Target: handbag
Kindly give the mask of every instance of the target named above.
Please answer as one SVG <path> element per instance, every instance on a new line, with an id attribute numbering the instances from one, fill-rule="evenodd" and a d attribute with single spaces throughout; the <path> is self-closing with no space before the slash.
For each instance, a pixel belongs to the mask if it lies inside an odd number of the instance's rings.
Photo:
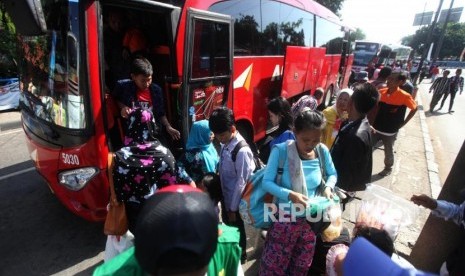
<path id="1" fill-rule="evenodd" d="M 127 232 L 128 228 L 128 221 L 125 208 L 124 202 L 119 202 L 117 199 L 114 188 L 113 175 L 113 154 L 109 152 L 108 157 L 108 176 L 110 187 L 110 201 L 108 205 L 108 210 L 104 226 L 104 234 L 109 235 L 121 236 Z"/>

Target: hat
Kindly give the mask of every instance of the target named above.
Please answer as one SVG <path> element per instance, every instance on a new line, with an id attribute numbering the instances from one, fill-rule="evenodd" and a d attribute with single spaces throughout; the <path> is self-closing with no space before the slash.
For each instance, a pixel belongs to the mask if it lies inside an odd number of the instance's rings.
<path id="1" fill-rule="evenodd" d="M 208 196 L 200 190 L 186 185 L 172 185 L 160 190 L 146 200 L 138 218 L 135 234 L 135 256 L 141 267 L 148 273 L 155 274 L 161 269 L 178 273 L 184 273 L 193 271 L 203 268 L 208 264 L 216 249 L 218 236 L 218 217 L 213 203 Z"/>
<path id="2" fill-rule="evenodd" d="M 368 76 L 368 72 L 364 71 L 359 71 L 361 72 L 358 72 L 355 78 L 356 81 L 360 81 L 363 80 L 367 81 L 369 80 Z"/>
<path id="3" fill-rule="evenodd" d="M 351 244 L 343 264 L 343 268 L 344 276 L 373 276 L 371 275 L 384 276 L 421 275 L 435 275 L 413 269 L 405 268 L 394 262 L 391 258 L 368 241 L 365 238 L 359 237 Z"/>

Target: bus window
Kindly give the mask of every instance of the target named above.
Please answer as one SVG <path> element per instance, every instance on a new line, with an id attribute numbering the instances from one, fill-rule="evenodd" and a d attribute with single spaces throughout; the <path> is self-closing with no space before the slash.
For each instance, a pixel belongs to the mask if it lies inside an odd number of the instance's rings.
<path id="1" fill-rule="evenodd" d="M 241 0 L 219 2 L 212 5 L 209 10 L 214 12 L 227 14 L 233 17 L 234 21 L 234 52 L 235 56 L 266 55 L 284 55 L 286 46 L 305 46 L 309 47 L 313 46 L 313 28 L 314 16 L 309 13 L 292 6 L 274 1 L 266 0 L 261 1 Z"/>
<path id="2" fill-rule="evenodd" d="M 212 22 L 204 20 L 196 19 L 194 23 L 195 27 L 194 44 L 192 65 L 192 78 L 194 79 L 225 75 L 229 74 L 229 66 L 230 62 L 229 57 L 229 26 L 226 24 L 216 22 Z"/>
<path id="3" fill-rule="evenodd" d="M 23 52 L 23 58 L 20 63 L 19 69 L 22 76 L 22 86 L 26 93 L 21 100 L 25 109 L 48 122 L 63 127 L 75 129 L 81 129 L 87 127 L 82 93 L 79 89 L 79 55 L 79 31 L 76 23 L 79 19 L 77 3 L 70 2 L 65 6 L 63 2 L 47 1 L 42 1 L 46 12 L 47 27 L 51 28 L 45 35 L 21 37 L 20 47 Z"/>
<path id="4" fill-rule="evenodd" d="M 318 16 L 316 22 L 317 28 L 316 26 L 317 31 L 316 38 L 316 47 L 326 47 L 326 54 L 341 54 L 343 48 L 342 44 L 343 44 L 344 33 L 339 25 L 333 23 L 319 17 Z"/>

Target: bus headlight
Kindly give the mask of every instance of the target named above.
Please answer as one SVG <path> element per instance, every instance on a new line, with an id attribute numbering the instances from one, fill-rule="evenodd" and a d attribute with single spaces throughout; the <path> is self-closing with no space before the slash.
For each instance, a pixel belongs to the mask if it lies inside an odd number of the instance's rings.
<path id="1" fill-rule="evenodd" d="M 62 172 L 58 174 L 59 183 L 69 189 L 74 191 L 78 191 L 84 187 L 88 182 L 90 180 L 97 174 L 99 170 L 94 167 L 86 167 L 88 168 L 83 168 L 66 171 Z"/>

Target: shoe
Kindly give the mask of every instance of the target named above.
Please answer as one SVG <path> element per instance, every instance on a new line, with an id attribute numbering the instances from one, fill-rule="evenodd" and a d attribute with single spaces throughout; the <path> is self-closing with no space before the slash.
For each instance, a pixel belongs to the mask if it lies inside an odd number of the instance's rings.
<path id="1" fill-rule="evenodd" d="M 384 177 L 390 175 L 392 172 L 392 168 L 386 168 L 377 175 Z"/>

